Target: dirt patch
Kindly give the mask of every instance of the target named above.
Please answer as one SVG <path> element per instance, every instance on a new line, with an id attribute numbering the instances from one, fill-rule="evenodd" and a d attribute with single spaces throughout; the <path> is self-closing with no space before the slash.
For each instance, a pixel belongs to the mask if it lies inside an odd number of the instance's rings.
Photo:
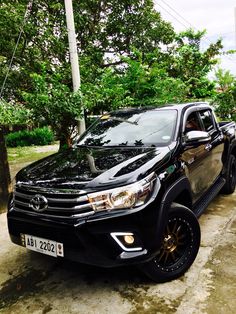
<path id="1" fill-rule="evenodd" d="M 9 280 L 5 282 L 0 291 L 0 309 L 6 308 L 15 303 L 20 299 L 26 296 L 34 295 L 40 288 L 38 284 L 43 281 L 47 278 L 50 272 L 41 271 L 32 269 L 23 272 L 19 275 L 14 278 Z"/>

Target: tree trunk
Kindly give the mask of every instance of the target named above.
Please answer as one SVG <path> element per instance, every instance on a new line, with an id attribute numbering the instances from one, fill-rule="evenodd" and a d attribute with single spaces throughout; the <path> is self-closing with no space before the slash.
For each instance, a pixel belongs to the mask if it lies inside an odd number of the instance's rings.
<path id="1" fill-rule="evenodd" d="M 0 126 L 0 212 L 6 210 L 7 203 L 9 194 L 11 191 L 11 185 L 10 172 L 8 160 L 7 153 L 6 145 L 4 135 L 4 131 L 3 127 Z"/>
<path id="2" fill-rule="evenodd" d="M 63 127 L 61 127 L 59 138 L 60 143 L 59 150 L 63 150 L 67 148 L 70 148 L 72 146 L 72 142 L 71 135 L 69 131 L 69 128 L 66 123 L 65 123 Z"/>

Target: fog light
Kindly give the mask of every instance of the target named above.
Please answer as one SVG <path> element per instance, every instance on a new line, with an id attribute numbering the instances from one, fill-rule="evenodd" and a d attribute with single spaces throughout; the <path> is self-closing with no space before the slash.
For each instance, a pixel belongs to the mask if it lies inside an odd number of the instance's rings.
<path id="1" fill-rule="evenodd" d="M 134 251 L 139 251 L 143 250 L 141 241 L 138 239 L 137 235 L 135 235 L 131 232 L 115 232 L 110 234 L 111 236 L 116 242 L 120 247 L 123 250 L 127 252 L 132 252 L 130 251 L 136 252 Z"/>
<path id="2" fill-rule="evenodd" d="M 124 237 L 124 241 L 128 244 L 130 245 L 134 243 L 134 237 L 131 235 L 125 235 Z"/>

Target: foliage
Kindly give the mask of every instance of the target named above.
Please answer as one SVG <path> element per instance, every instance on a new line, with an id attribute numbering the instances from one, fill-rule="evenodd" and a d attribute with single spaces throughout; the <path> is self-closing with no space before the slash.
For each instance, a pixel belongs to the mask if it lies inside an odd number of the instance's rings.
<path id="1" fill-rule="evenodd" d="M 83 84 L 82 86 L 83 102 L 88 109 L 94 112 L 106 111 L 123 107 L 138 106 L 158 106 L 158 105 L 172 102 L 177 103 L 182 102 L 186 99 L 188 92 L 188 88 L 180 79 L 170 77 L 164 68 L 162 68 L 156 60 L 156 56 L 154 52 L 152 55 L 153 62 L 151 62 L 151 53 L 148 59 L 142 58 L 142 54 L 136 50 L 135 55 L 136 59 L 128 57 L 122 58 L 125 66 L 117 68 L 111 67 L 104 70 L 100 78 L 95 81 L 95 84 Z"/>
<path id="2" fill-rule="evenodd" d="M 75 23 L 77 33 L 78 45 L 80 56 L 82 81 L 92 83 L 101 68 L 109 66 L 115 56 L 115 63 L 122 63 L 121 56 L 133 54 L 130 48 L 134 47 L 146 53 L 171 42 L 174 37 L 174 31 L 170 24 L 162 20 L 159 13 L 154 10 L 152 0 L 141 1 L 137 0 L 104 1 L 98 0 L 82 0 L 73 2 Z M 41 74 L 41 63 L 47 64 L 47 70 L 49 74 L 59 66 L 63 71 L 63 83 L 72 89 L 70 73 L 68 42 L 66 26 L 64 4 L 64 0 L 34 0 L 28 14 L 22 37 L 19 44 L 4 94 L 6 100 L 16 99 L 22 101 L 21 91 L 32 92 L 32 83 L 30 77 L 32 73 Z M 14 0 L 10 1 L 2 0 L 0 10 L 0 82 L 2 82 L 19 34 L 19 27 L 22 23 L 25 10 L 28 0 Z"/>
<path id="3" fill-rule="evenodd" d="M 212 97 L 215 92 L 215 83 L 209 80 L 208 75 L 213 66 L 217 61 L 216 57 L 220 52 L 222 46 L 220 41 L 210 45 L 205 51 L 202 51 L 200 46 L 205 32 L 195 32 L 191 29 L 178 35 L 175 42 L 169 46 L 166 53 L 160 53 L 159 48 L 144 54 L 140 50 L 133 48 L 129 57 L 122 57 L 122 66 L 115 65 L 99 72 L 102 73 L 95 79 L 93 83 L 82 83 L 83 102 L 88 109 L 96 113 L 100 110 L 109 110 L 127 106 L 137 106 L 152 105 L 157 106 L 161 104 L 174 102 L 175 103 L 186 101 Z"/>
<path id="4" fill-rule="evenodd" d="M 215 96 L 212 102 L 212 105 L 216 108 L 216 112 L 218 116 L 219 116 L 221 120 L 225 120 L 230 119 L 236 122 L 236 84 L 234 87 L 229 90 L 225 92 L 220 93 Z"/>
<path id="5" fill-rule="evenodd" d="M 2 101 L 0 101 L 0 125 L 4 126 L 11 125 L 23 124 L 27 124 L 31 118 L 31 111 L 20 104 L 7 103 Z"/>
<path id="6" fill-rule="evenodd" d="M 6 141 L 7 147 L 21 147 L 35 145 L 46 145 L 51 144 L 54 140 L 54 135 L 52 131 L 47 127 L 43 127 L 45 128 L 37 128 L 31 131 L 26 130 L 10 133 L 6 136 Z"/>
<path id="7" fill-rule="evenodd" d="M 216 81 L 215 79 L 216 84 L 219 89 L 219 91 L 224 91 L 222 92 L 229 90 L 233 85 L 235 81 L 235 78 L 228 70 L 226 71 L 220 68 L 218 68 L 215 72 Z"/>
<path id="8" fill-rule="evenodd" d="M 209 81 L 207 75 L 217 61 L 216 57 L 219 53 L 222 46 L 220 41 L 210 45 L 203 52 L 200 48 L 204 33 L 191 30 L 176 35 L 171 25 L 161 19 L 160 14 L 154 9 L 152 0 L 122 0 L 118 1 L 82 0 L 73 2 L 79 54 L 82 86 L 83 104 L 87 111 L 97 113 L 102 110 L 109 110 L 127 106 L 157 105 L 164 103 L 174 102 L 176 103 L 191 99 L 210 97 L 213 93 L 214 83 Z M 72 87 L 69 58 L 68 42 L 65 18 L 64 1 L 34 0 L 29 12 L 21 39 L 15 56 L 11 73 L 3 96 L 9 100 L 13 99 L 24 102 L 28 108 L 32 109 L 35 119 L 52 126 L 61 142 L 70 146 L 70 138 L 82 112 L 81 95 L 71 93 Z M 19 30 L 28 0 L 17 0 L 9 1 L 3 0 L 0 9 L 0 80 L 3 79 L 16 42 Z"/>
<path id="9" fill-rule="evenodd" d="M 187 87 L 181 80 L 170 77 L 164 68 L 160 66 L 156 60 L 155 56 L 157 55 L 153 54 L 154 61 L 150 64 L 146 61 L 142 60 L 140 55 L 138 60 L 127 59 L 127 68 L 124 73 L 121 77 L 121 82 L 127 92 L 128 97 L 132 100 L 132 104 L 135 106 L 141 106 L 152 105 L 157 106 L 161 104 L 169 103 L 174 102 L 176 103 L 184 101 L 187 93 Z M 149 63 L 151 58 L 149 57 Z"/>
<path id="10" fill-rule="evenodd" d="M 220 53 L 223 47 L 220 39 L 216 43 L 212 43 L 203 51 L 201 48 L 201 43 L 205 34 L 205 31 L 196 31 L 189 29 L 189 30 L 182 32 L 176 36 L 176 41 L 175 45 L 171 49 L 171 56 L 172 60 L 170 62 L 168 71 L 171 77 L 175 77 L 181 79 L 184 83 L 188 85 L 189 89 L 189 98 L 193 98 L 197 99 L 212 96 L 214 89 L 214 83 L 209 80 L 207 76 L 214 66 L 218 61 L 217 57 Z"/>
<path id="11" fill-rule="evenodd" d="M 229 119 L 236 121 L 236 79 L 229 71 L 225 71 L 221 69 L 218 69 L 215 74 L 216 78 L 216 84 L 218 88 L 218 94 L 217 92 L 212 100 L 212 104 L 215 108 L 218 115 L 222 120 Z"/>
<path id="12" fill-rule="evenodd" d="M 4 93 L 5 99 L 26 102 L 27 108 L 32 108 L 36 119 L 43 119 L 50 123 L 63 142 L 69 142 L 68 138 L 73 131 L 78 116 L 81 112 L 81 103 L 78 96 L 70 93 L 72 89 L 67 32 L 64 5 L 64 1 L 34 0 L 33 4 L 28 13 L 22 37 L 18 47 Z M 80 58 L 81 81 L 89 88 L 87 95 L 94 89 L 94 83 L 100 81 L 106 85 L 106 69 L 112 65 L 123 64 L 123 56 L 133 56 L 133 48 L 142 51 L 143 55 L 155 50 L 159 51 L 159 60 L 166 57 L 160 48 L 172 42 L 175 34 L 171 25 L 161 19 L 160 14 L 154 10 L 153 0 L 124 0 L 118 1 L 82 0 L 73 2 L 75 23 L 77 35 L 77 42 Z M 0 9 L 0 81 L 3 81 L 19 32 L 19 27 L 22 23 L 25 10 L 28 0 L 17 0 L 9 1 L 3 0 Z M 124 96 L 117 100 L 116 93 L 121 94 L 119 86 L 109 87 L 100 95 L 109 99 L 113 97 L 113 102 L 123 103 Z"/>
<path id="13" fill-rule="evenodd" d="M 81 98 L 80 94 L 71 92 L 69 87 L 62 82 L 62 78 L 60 72 L 53 72 L 50 76 L 44 67 L 42 67 L 42 74 L 33 74 L 32 76 L 34 91 L 30 93 L 24 93 L 23 96 L 34 113 L 34 117 L 36 117 L 48 125 L 51 125 L 57 136 L 63 143 L 69 145 L 68 141 L 74 128 L 78 124 L 78 119 L 81 115 Z"/>

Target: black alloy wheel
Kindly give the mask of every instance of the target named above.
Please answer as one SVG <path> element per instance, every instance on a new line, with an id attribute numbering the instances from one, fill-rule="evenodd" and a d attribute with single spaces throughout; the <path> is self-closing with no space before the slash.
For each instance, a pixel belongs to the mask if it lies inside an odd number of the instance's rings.
<path id="1" fill-rule="evenodd" d="M 156 282 L 166 282 L 177 278 L 184 274 L 192 264 L 196 257 L 200 246 L 200 227 L 196 216 L 187 208 L 177 203 L 173 203 L 170 210 L 167 224 L 164 233 L 161 247 L 157 255 L 150 261 L 142 265 L 142 269 L 146 275 Z"/>

